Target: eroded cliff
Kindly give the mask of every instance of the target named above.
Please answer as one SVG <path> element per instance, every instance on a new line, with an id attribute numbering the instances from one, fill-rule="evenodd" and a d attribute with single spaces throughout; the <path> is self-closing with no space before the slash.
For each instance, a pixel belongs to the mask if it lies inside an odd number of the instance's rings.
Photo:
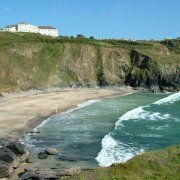
<path id="1" fill-rule="evenodd" d="M 179 90 L 180 76 L 179 72 L 180 68 L 180 40 L 173 40 L 169 42 L 136 42 L 105 40 L 95 40 L 62 38 L 62 37 L 55 39 L 29 34 L 16 34 L 0 32 L 0 91 L 9 91 L 26 90 L 34 88 L 38 88 L 56 86 L 60 87 L 77 85 L 75 86 L 86 86 L 123 85 L 129 85 L 135 87 L 141 87 L 153 90 Z"/>

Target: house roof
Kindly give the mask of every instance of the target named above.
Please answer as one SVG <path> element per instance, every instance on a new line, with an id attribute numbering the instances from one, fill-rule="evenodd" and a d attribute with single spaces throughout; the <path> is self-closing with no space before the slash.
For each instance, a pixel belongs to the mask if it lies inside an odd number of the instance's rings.
<path id="1" fill-rule="evenodd" d="M 21 24 L 27 24 L 29 23 L 23 22 L 18 23 Z"/>
<path id="2" fill-rule="evenodd" d="M 41 29 L 57 29 L 55 27 L 51 26 L 38 26 L 40 30 Z"/>
<path id="3" fill-rule="evenodd" d="M 16 27 L 16 25 L 8 25 L 4 28 L 7 28 Z"/>

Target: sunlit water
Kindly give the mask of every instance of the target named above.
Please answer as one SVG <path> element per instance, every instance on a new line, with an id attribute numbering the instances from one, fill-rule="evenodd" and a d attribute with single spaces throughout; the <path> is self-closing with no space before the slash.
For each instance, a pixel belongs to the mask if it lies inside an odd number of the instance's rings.
<path id="1" fill-rule="evenodd" d="M 39 160 L 44 164 L 51 167 L 56 167 L 60 168 L 76 166 L 83 168 L 91 168 L 99 166 L 108 166 L 116 162 L 125 162 L 136 155 L 145 151 L 164 148 L 164 147 L 180 143 L 180 113 L 179 109 L 180 105 L 180 93 L 172 94 L 174 95 L 166 94 L 136 93 L 138 94 L 134 94 L 110 99 L 89 101 L 80 105 L 77 109 L 52 117 L 45 121 L 42 125 L 35 129 L 35 133 L 28 134 L 22 138 L 22 140 L 32 152 L 35 158 L 39 152 L 49 147 L 54 147 L 60 150 L 58 156 L 51 156 L 44 160 Z"/>

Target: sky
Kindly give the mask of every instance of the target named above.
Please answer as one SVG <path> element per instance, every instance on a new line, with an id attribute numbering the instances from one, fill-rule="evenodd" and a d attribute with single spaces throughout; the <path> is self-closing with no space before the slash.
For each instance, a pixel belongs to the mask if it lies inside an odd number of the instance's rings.
<path id="1" fill-rule="evenodd" d="M 1 28 L 9 24 L 15 24 L 24 21 L 31 24 L 38 25 L 51 25 L 57 27 L 60 35 L 75 36 L 78 34 L 82 34 L 88 37 L 93 36 L 97 38 L 122 38 L 145 39 L 152 39 L 175 38 L 180 36 L 180 0 L 0 0 L 0 26 Z"/>

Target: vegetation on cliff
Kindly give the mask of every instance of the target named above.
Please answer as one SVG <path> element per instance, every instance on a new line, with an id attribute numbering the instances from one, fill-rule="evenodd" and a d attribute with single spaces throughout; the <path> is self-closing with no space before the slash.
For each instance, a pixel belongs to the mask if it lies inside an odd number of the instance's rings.
<path id="1" fill-rule="evenodd" d="M 180 146 L 173 146 L 163 150 L 151 152 L 136 156 L 136 157 L 123 164 L 115 164 L 107 168 L 100 168 L 93 170 L 85 171 L 78 175 L 70 178 L 70 179 L 79 180 L 79 179 L 84 180 L 90 180 L 88 179 L 98 180 L 103 179 L 101 180 L 128 179 L 171 179 L 175 180 L 180 178 Z"/>
<path id="2" fill-rule="evenodd" d="M 76 38 L 72 37 L 62 37 L 54 38 L 37 34 L 25 33 L 18 33 L 0 32 L 0 91 L 12 91 L 25 90 L 37 88 L 42 88 L 50 86 L 56 86 L 61 87 L 77 85 L 78 86 L 93 86 L 116 85 L 130 85 L 134 87 L 143 87 L 152 89 L 169 90 L 176 90 L 179 88 L 180 52 L 180 39 L 159 41 L 135 41 L 137 42 L 122 40 L 99 40 L 92 38 L 86 38 L 80 35 Z"/>

